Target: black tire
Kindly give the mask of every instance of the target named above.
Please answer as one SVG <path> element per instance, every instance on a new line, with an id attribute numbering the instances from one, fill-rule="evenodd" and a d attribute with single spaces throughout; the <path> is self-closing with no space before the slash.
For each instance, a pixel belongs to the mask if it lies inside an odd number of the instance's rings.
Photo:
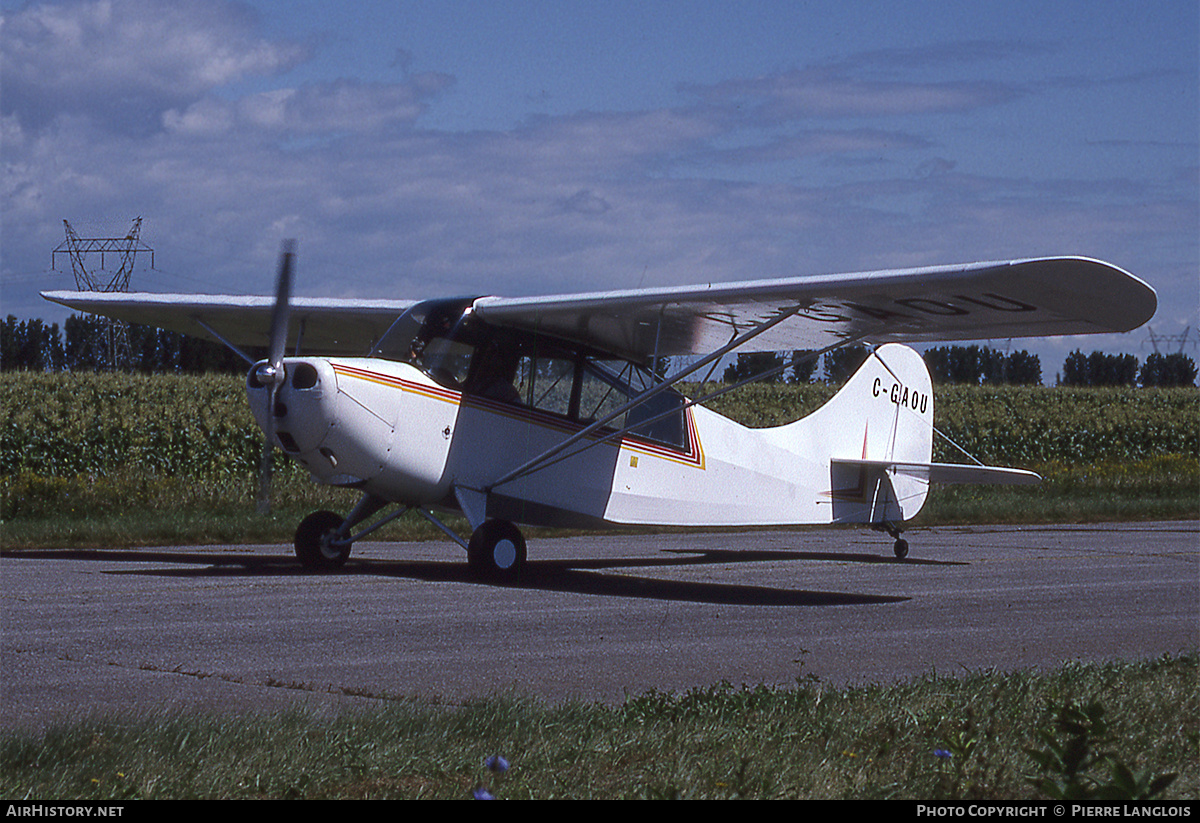
<path id="1" fill-rule="evenodd" d="M 908 542 L 904 539 L 898 538 L 894 545 L 894 553 L 897 559 L 903 559 L 907 557 L 909 550 Z"/>
<path id="2" fill-rule="evenodd" d="M 514 577 L 520 574 L 526 564 L 526 544 L 522 534 L 514 524 L 501 520 L 487 520 L 473 533 L 468 546 L 468 562 L 471 568 L 481 575 L 489 577 Z"/>
<path id="3" fill-rule="evenodd" d="M 342 567 L 351 553 L 351 544 L 335 546 L 330 545 L 329 540 L 344 523 L 344 518 L 332 511 L 316 511 L 306 517 L 300 524 L 295 533 L 295 553 L 301 564 L 307 569 L 320 570 L 330 570 Z"/>

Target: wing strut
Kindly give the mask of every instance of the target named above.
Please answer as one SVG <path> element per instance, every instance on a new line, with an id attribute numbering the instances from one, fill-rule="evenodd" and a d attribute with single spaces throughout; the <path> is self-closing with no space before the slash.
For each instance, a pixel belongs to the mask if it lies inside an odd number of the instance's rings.
<path id="1" fill-rule="evenodd" d="M 237 355 L 248 362 L 250 365 L 254 365 L 257 361 L 244 352 L 225 337 L 220 334 L 203 320 L 198 316 L 192 318 L 199 326 L 219 341 Z"/>

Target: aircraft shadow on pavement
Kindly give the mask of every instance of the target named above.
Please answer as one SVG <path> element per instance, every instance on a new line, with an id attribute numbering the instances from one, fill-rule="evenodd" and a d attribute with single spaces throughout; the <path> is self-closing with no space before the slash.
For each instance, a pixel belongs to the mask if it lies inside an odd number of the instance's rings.
<path id="1" fill-rule="evenodd" d="M 405 578 L 435 582 L 451 582 L 536 591 L 553 591 L 616 597 L 628 597 L 729 605 L 764 606 L 817 606 L 885 604 L 910 600 L 907 596 L 796 589 L 705 581 L 670 580 L 610 570 L 660 569 L 767 562 L 829 561 L 889 565 L 962 565 L 954 562 L 908 559 L 901 561 L 882 555 L 785 550 L 663 549 L 658 557 L 585 558 L 530 560 L 519 579 L 499 580 L 478 577 L 462 560 L 442 561 L 366 558 L 352 558 L 339 572 L 314 572 L 302 569 L 292 557 L 195 551 L 117 550 L 58 550 L 5 552 L 4 557 L 23 559 L 70 559 L 114 563 L 162 563 L 164 568 L 108 569 L 107 574 L 196 578 L 265 576 L 311 578 L 339 575 Z"/>

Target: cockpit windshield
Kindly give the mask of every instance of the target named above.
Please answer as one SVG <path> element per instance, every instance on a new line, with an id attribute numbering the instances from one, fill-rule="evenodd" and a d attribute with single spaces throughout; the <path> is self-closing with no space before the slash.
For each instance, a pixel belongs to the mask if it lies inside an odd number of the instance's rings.
<path id="1" fill-rule="evenodd" d="M 468 366 L 472 348 L 460 330 L 467 319 L 466 311 L 472 300 L 458 299 L 423 301 L 412 306 L 396 319 L 372 351 L 371 356 L 411 363 L 441 382 L 445 381 L 448 386 L 458 388 L 454 376 Z"/>

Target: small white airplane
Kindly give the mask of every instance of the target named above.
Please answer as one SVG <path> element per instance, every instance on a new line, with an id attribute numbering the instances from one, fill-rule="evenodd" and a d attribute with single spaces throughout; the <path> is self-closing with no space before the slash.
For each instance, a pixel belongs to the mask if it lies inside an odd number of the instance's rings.
<path id="1" fill-rule="evenodd" d="M 516 298 L 490 296 L 410 301 L 291 298 L 294 249 L 289 242 L 283 251 L 275 297 L 49 292 L 42 296 L 75 309 L 221 341 L 253 363 L 246 380 L 249 403 L 266 437 L 323 483 L 360 490 L 362 499 L 348 516 L 320 510 L 303 519 L 295 535 L 295 554 L 306 568 L 340 568 L 353 543 L 412 508 L 428 518 L 465 549 L 470 566 L 489 576 L 517 575 L 526 562 L 526 544 L 516 524 L 563 526 L 632 525 L 731 526 L 865 523 L 892 536 L 899 559 L 909 552 L 900 531 L 922 508 L 931 483 L 1037 483 L 1034 472 L 980 465 L 932 463 L 934 400 L 930 376 L 919 354 L 900 343 L 1122 332 L 1141 326 L 1156 312 L 1157 294 L 1139 278 L 1099 260 L 1066 257 L 682 287 Z M 733 352 L 803 350 L 818 355 L 856 342 L 873 349 L 863 366 L 825 406 L 800 420 L 776 428 L 750 429 L 713 412 L 673 388 Z M 474 531 L 468 541 L 454 533 L 433 512 L 461 511 Z M 657 366 L 667 356 L 691 363 L 665 379 Z M 242 349 L 265 346 L 268 358 L 256 363 Z M 397 509 L 356 531 L 391 506 Z M 284 356 L 289 349 L 321 354 Z"/>

